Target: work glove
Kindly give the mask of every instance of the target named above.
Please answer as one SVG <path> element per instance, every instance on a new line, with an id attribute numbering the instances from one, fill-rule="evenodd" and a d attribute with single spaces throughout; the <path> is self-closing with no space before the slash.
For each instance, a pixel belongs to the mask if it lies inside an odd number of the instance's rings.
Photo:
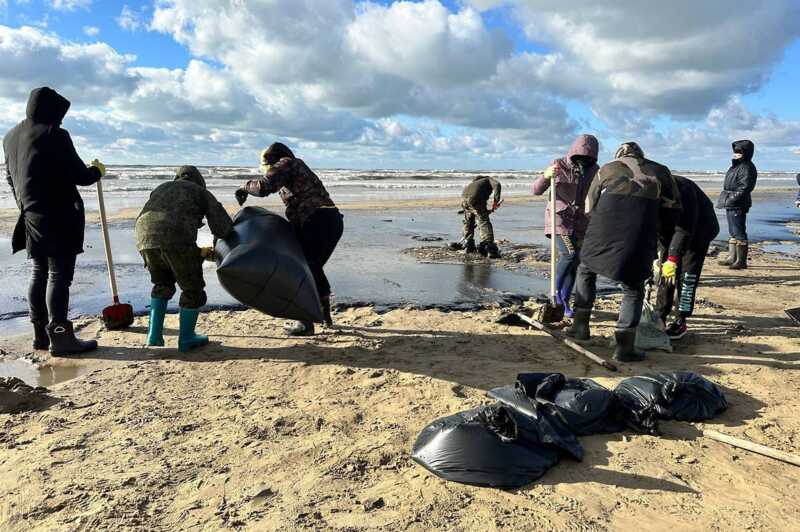
<path id="1" fill-rule="evenodd" d="M 266 156 L 268 151 L 269 150 L 265 149 L 261 151 L 260 159 L 260 163 L 259 170 L 260 170 L 262 174 L 266 174 L 269 170 L 271 165 L 268 164 Z"/>
<path id="2" fill-rule="evenodd" d="M 106 168 L 104 164 L 97 159 L 95 159 L 91 161 L 90 166 L 91 167 L 97 168 L 100 173 L 101 178 L 105 176 L 106 174 Z"/>
<path id="3" fill-rule="evenodd" d="M 677 268 L 677 257 L 669 257 L 667 261 L 664 262 L 661 268 L 661 276 L 665 283 L 669 286 L 673 286 L 675 283 Z"/>
<path id="4" fill-rule="evenodd" d="M 556 167 L 555 165 L 551 165 L 546 169 L 545 170 L 543 174 L 545 179 L 550 180 L 554 177 L 556 171 Z"/>
<path id="5" fill-rule="evenodd" d="M 246 201 L 249 194 L 244 188 L 239 188 L 235 193 L 235 197 L 240 207 L 241 206 L 246 202 Z"/>
<path id="6" fill-rule="evenodd" d="M 216 258 L 214 248 L 212 247 L 201 247 L 200 250 L 200 254 L 203 259 L 210 262 L 215 262 Z"/>

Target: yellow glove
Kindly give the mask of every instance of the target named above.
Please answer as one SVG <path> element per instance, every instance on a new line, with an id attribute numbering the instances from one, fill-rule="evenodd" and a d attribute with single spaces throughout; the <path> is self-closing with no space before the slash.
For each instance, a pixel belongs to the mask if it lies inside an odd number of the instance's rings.
<path id="1" fill-rule="evenodd" d="M 207 261 L 214 262 L 215 260 L 215 252 L 213 247 L 201 247 L 200 250 L 200 254 L 203 259 Z"/>
<path id="2" fill-rule="evenodd" d="M 556 169 L 555 165 L 552 165 L 545 169 L 544 174 L 543 174 L 545 179 L 550 180 L 552 179 L 555 173 Z"/>
<path id="3" fill-rule="evenodd" d="M 262 174 L 266 174 L 269 170 L 270 166 L 267 162 L 266 156 L 268 151 L 269 150 L 265 149 L 261 151 L 260 159 L 260 163 L 259 170 L 260 170 Z"/>
<path id="4" fill-rule="evenodd" d="M 661 270 L 661 275 L 667 285 L 671 286 L 675 283 L 675 279 L 677 270 L 677 264 L 671 260 L 668 260 L 663 263 Z"/>
<path id="5" fill-rule="evenodd" d="M 102 179 L 106 174 L 106 166 L 97 159 L 95 159 L 91 161 L 90 166 L 98 169 Z"/>

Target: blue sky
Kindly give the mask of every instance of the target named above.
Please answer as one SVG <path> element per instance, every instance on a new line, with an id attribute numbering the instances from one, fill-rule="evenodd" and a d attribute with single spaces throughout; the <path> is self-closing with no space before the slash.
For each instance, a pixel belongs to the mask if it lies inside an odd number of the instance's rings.
<path id="1" fill-rule="evenodd" d="M 733 11 L 721 0 L 664 3 L 655 1 L 443 0 L 356 2 L 349 0 L 178 0 L 113 2 L 94 0 L 0 0 L 0 51 L 7 60 L 0 67 L 0 126 L 5 128 L 20 120 L 28 90 L 47 83 L 74 101 L 66 123 L 82 152 L 117 163 L 251 164 L 262 146 L 281 138 L 314 164 L 341 167 L 451 168 L 539 168 L 563 153 L 577 133 L 597 134 L 606 160 L 622 140 L 638 140 L 651 156 L 680 169 L 720 169 L 728 163 L 731 140 L 753 138 L 761 168 L 792 171 L 800 168 L 800 107 L 795 99 L 800 81 L 800 1 L 776 0 L 767 4 L 745 0 Z"/>

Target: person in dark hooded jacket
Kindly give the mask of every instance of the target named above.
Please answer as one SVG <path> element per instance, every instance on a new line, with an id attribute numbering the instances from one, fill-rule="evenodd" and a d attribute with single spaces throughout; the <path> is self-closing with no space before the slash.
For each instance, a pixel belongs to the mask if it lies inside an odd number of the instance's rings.
<path id="1" fill-rule="evenodd" d="M 659 231 L 659 246 L 661 250 L 661 269 L 658 286 L 656 310 L 664 324 L 674 308 L 677 295 L 676 320 L 667 327 L 667 334 L 673 341 L 683 338 L 687 332 L 686 319 L 693 314 L 694 305 L 703 265 L 711 243 L 720 231 L 713 203 L 697 184 L 684 176 L 674 176 L 681 198 L 682 211 L 675 225 L 671 227 L 662 227 Z"/>
<path id="2" fill-rule="evenodd" d="M 53 355 L 67 355 L 80 353 L 97 348 L 97 341 L 82 341 L 75 337 L 72 323 L 68 320 L 69 290 L 73 279 L 77 255 L 83 252 L 85 221 L 84 205 L 77 187 L 95 184 L 105 174 L 105 166 L 95 159 L 89 167 L 78 156 L 69 133 L 60 126 L 71 104 L 68 100 L 49 87 L 43 87 L 32 90 L 27 105 L 26 118 L 8 132 L 3 140 L 7 180 L 21 213 L 12 238 L 12 253 L 26 249 L 33 266 L 28 295 L 30 318 L 34 327 L 34 349 L 49 349 Z"/>
<path id="3" fill-rule="evenodd" d="M 599 169 L 597 162 L 599 147 L 596 137 L 584 134 L 577 137 L 565 157 L 555 160 L 533 184 L 533 195 L 543 195 L 555 182 L 556 190 L 556 228 L 551 227 L 551 210 L 553 206 L 549 200 L 545 212 L 545 235 L 549 238 L 555 238 L 558 251 L 558 259 L 556 267 L 556 295 L 557 303 L 564 306 L 565 316 L 572 317 L 573 313 L 570 304 L 570 300 L 580 259 L 580 251 L 588 224 L 588 217 L 585 211 L 585 200 L 591 183 Z"/>
<path id="4" fill-rule="evenodd" d="M 579 340 L 588 340 L 590 336 L 589 322 L 596 294 L 596 279 L 598 274 L 615 281 L 622 286 L 623 298 L 615 332 L 616 346 L 614 358 L 622 362 L 644 360 L 645 354 L 635 349 L 636 328 L 641 318 L 644 296 L 644 284 L 651 274 L 652 264 L 657 255 L 657 236 L 659 227 L 675 222 L 680 212 L 680 196 L 674 178 L 668 168 L 644 157 L 642 149 L 635 143 L 629 142 L 622 145 L 617 151 L 615 160 L 603 166 L 590 186 L 587 196 L 587 212 L 590 218 L 577 275 L 575 304 L 573 325 L 567 330 L 567 334 Z"/>
<path id="5" fill-rule="evenodd" d="M 205 217 L 214 238 L 225 238 L 233 228 L 232 220 L 224 208 L 206 188 L 205 180 L 195 166 L 184 166 L 179 168 L 174 181 L 163 183 L 154 189 L 136 221 L 134 230 L 137 246 L 149 271 L 152 283 L 150 319 L 147 346 L 164 346 L 163 325 L 168 301 L 176 294 L 176 283 L 181 287 L 178 347 L 183 352 L 208 343 L 208 337 L 196 334 L 195 329 L 200 309 L 207 301 L 202 266 L 204 252 L 207 256 L 210 250 L 200 250 L 196 244 L 198 229 Z"/>
<path id="6" fill-rule="evenodd" d="M 733 155 L 732 164 L 725 177 L 723 189 L 717 203 L 717 209 L 725 209 L 729 231 L 729 252 L 728 257 L 720 261 L 719 265 L 724 265 L 736 270 L 747 268 L 747 262 L 749 245 L 746 227 L 746 217 L 752 205 L 751 194 L 757 183 L 757 170 L 752 161 L 754 154 L 754 144 L 748 140 L 738 140 L 732 143 Z"/>
<path id="7" fill-rule="evenodd" d="M 260 168 L 264 175 L 260 178 L 249 181 L 236 191 L 235 196 L 240 206 L 244 204 L 249 195 L 264 197 L 277 192 L 283 200 L 287 219 L 293 225 L 316 284 L 326 324 L 332 325 L 330 293 L 332 288 L 324 271 L 325 265 L 332 255 L 343 233 L 343 217 L 331 198 L 319 177 L 283 143 L 274 143 L 262 152 Z M 287 331 L 291 336 L 306 336 L 314 334 L 314 322 L 298 322 Z"/>

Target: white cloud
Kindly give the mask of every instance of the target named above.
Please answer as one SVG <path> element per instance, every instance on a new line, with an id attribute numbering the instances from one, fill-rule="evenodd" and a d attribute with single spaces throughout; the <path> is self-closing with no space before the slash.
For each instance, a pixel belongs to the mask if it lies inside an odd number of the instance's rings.
<path id="1" fill-rule="evenodd" d="M 98 27 L 92 26 L 83 26 L 82 30 L 84 34 L 90 37 L 95 37 L 100 34 L 100 30 Z"/>
<path id="2" fill-rule="evenodd" d="M 92 0 L 50 0 L 50 4 L 52 8 L 61 11 L 73 11 L 79 9 L 83 9 L 88 10 L 92 3 Z"/>
<path id="3" fill-rule="evenodd" d="M 125 4 L 116 20 L 120 28 L 131 32 L 135 32 L 144 26 L 143 17 L 143 11 L 135 11 Z"/>

